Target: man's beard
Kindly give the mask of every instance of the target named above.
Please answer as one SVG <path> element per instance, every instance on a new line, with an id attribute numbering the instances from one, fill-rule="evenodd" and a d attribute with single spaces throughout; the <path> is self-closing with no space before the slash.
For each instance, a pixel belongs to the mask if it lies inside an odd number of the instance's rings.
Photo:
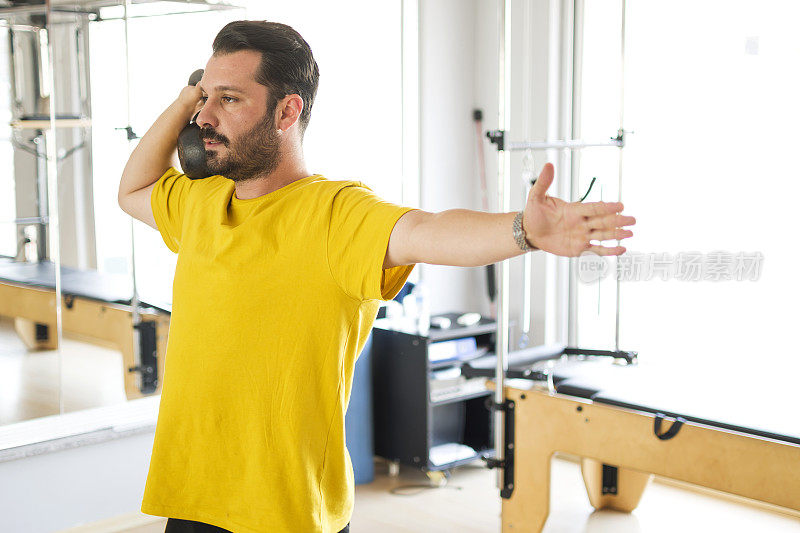
<path id="1" fill-rule="evenodd" d="M 218 133 L 212 128 L 203 128 L 200 135 L 202 139 L 221 142 L 227 149 L 227 157 L 220 157 L 216 150 L 206 150 L 207 166 L 213 175 L 221 175 L 236 182 L 246 181 L 258 176 L 266 176 L 272 173 L 277 167 L 281 158 L 279 150 L 279 137 L 273 123 L 274 111 L 268 111 L 262 120 L 249 131 L 236 139 L 231 143 L 227 137 Z"/>

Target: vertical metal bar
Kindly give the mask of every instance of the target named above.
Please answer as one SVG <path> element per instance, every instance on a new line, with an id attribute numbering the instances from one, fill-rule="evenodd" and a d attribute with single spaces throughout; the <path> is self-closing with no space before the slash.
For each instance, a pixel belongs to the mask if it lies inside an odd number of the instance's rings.
<path id="1" fill-rule="evenodd" d="M 55 71 L 49 71 L 49 66 L 54 64 L 50 59 L 52 55 L 49 44 L 45 47 L 41 41 L 43 36 L 47 39 L 48 43 L 53 39 L 50 30 L 52 26 L 49 10 L 46 15 L 46 28 L 36 32 L 37 43 L 39 52 L 38 71 L 39 84 L 38 85 L 39 90 L 38 97 L 42 99 L 50 96 L 53 84 L 51 79 Z M 46 53 L 48 57 L 42 57 Z"/>
<path id="2" fill-rule="evenodd" d="M 560 169 L 562 153 L 553 149 L 557 145 L 562 143 L 557 139 L 563 139 L 563 133 L 560 127 L 561 118 L 560 71 L 561 54 L 558 23 L 559 0 L 550 0 L 542 3 L 547 12 L 544 18 L 547 22 L 545 32 L 547 53 L 545 62 L 546 66 L 546 110 L 544 142 L 540 145 L 545 151 L 545 160 L 555 164 L 556 169 Z M 542 254 L 545 265 L 544 275 L 544 298 L 546 313 L 545 318 L 544 341 L 548 343 L 557 342 L 558 292 L 558 274 L 560 259 L 552 254 Z M 559 196 L 563 187 L 563 180 L 557 180 L 551 187 L 554 194 Z"/>
<path id="3" fill-rule="evenodd" d="M 559 0 L 558 5 L 558 31 L 559 53 L 556 60 L 559 66 L 558 107 L 559 111 L 558 134 L 560 138 L 574 138 L 572 109 L 573 99 L 573 62 L 574 30 L 574 7 L 573 0 Z M 567 342 L 569 333 L 569 311 L 571 261 L 567 258 L 556 258 L 555 265 L 554 301 L 547 308 L 547 312 L 553 316 L 549 342 Z M 571 201 L 574 189 L 572 175 L 572 162 L 577 158 L 578 150 L 561 150 L 559 154 L 562 171 L 562 177 L 568 173 L 569 179 L 560 179 L 559 184 L 559 196 Z"/>
<path id="4" fill-rule="evenodd" d="M 499 87 L 498 101 L 499 129 L 506 132 L 510 122 L 510 85 L 511 71 L 510 67 L 511 31 L 511 0 L 500 0 L 498 17 L 499 71 L 498 83 Z M 501 262 L 499 272 L 499 284 L 497 314 L 497 338 L 496 353 L 497 357 L 495 402 L 499 405 L 505 402 L 504 386 L 509 340 L 509 287 L 510 275 L 509 260 Z M 498 202 L 500 212 L 510 212 L 510 153 L 504 150 L 498 152 Z M 497 460 L 502 460 L 504 455 L 504 415 L 502 411 L 494 410 L 495 428 L 495 452 Z M 497 482 L 499 488 L 503 487 L 503 471 L 499 468 Z"/>
<path id="5" fill-rule="evenodd" d="M 20 64 L 21 62 L 17 60 L 18 54 L 22 54 L 22 47 L 17 44 L 17 33 L 13 25 L 9 25 L 9 40 L 10 46 L 9 53 L 11 65 L 10 73 L 12 78 L 13 96 L 12 100 L 13 110 L 13 116 L 16 118 L 23 114 L 23 86 L 24 80 Z"/>
<path id="6" fill-rule="evenodd" d="M 625 56 L 626 32 L 626 0 L 621 0 L 621 55 L 620 72 L 619 133 L 624 135 L 624 116 Z M 616 299 L 615 322 L 615 351 L 620 351 L 620 346 L 619 340 L 620 334 L 620 309 L 621 289 L 619 276 L 615 274 L 616 282 Z M 622 201 L 623 156 L 624 151 L 620 148 L 619 153 L 618 180 L 618 202 Z M 619 255 L 615 261 L 619 262 Z M 619 247 L 620 241 L 616 241 Z"/>
<path id="7" fill-rule="evenodd" d="M 133 331 L 132 332 L 134 360 L 136 366 L 140 367 L 139 380 L 140 385 L 142 384 L 143 370 L 141 362 L 141 354 L 140 329 L 136 326 L 140 324 L 141 320 L 139 309 L 139 299 L 136 276 L 135 247 L 135 228 L 132 216 L 130 219 L 131 255 L 132 296 L 131 301 Z M 127 126 L 131 128 L 131 99 L 130 82 L 131 78 L 129 54 L 130 45 L 129 40 L 129 11 L 131 0 L 125 0 L 124 5 L 123 19 L 124 29 L 124 43 L 126 74 L 125 88 L 126 100 Z M 129 145 L 135 140 L 129 140 Z"/>
<path id="8" fill-rule="evenodd" d="M 571 138 L 581 137 L 582 60 L 583 56 L 583 21 L 584 5 L 583 0 L 572 0 L 573 21 L 572 30 L 573 45 L 572 52 L 572 82 L 571 89 L 572 97 Z M 576 265 L 577 261 L 570 261 L 568 299 L 568 325 L 567 344 L 571 346 L 578 346 L 578 315 L 577 311 L 579 286 Z M 577 191 L 579 183 L 581 158 L 581 152 L 576 150 L 571 160 L 571 191 Z M 570 201 L 578 198 L 571 197 Z"/>
<path id="9" fill-rule="evenodd" d="M 75 35 L 76 41 L 76 51 L 78 67 L 79 98 L 81 107 L 81 111 L 80 115 L 83 117 L 91 117 L 90 91 L 89 80 L 90 75 L 88 58 L 89 54 L 87 43 L 89 34 L 88 19 L 83 17 L 77 22 Z"/>
<path id="10" fill-rule="evenodd" d="M 524 139 L 532 138 L 531 125 L 533 121 L 531 106 L 533 98 L 531 65 L 532 61 L 531 51 L 533 50 L 531 37 L 534 33 L 532 22 L 533 18 L 531 10 L 532 2 L 528 1 L 523 4 L 524 25 L 523 44 L 524 52 L 521 54 L 524 62 L 523 75 L 524 88 L 523 95 L 523 109 Z M 532 254 L 525 254 L 523 261 L 523 296 L 521 334 L 518 346 L 525 349 L 530 343 L 532 296 Z M 531 185 L 531 181 L 535 175 L 536 169 L 532 151 L 527 151 L 523 156 L 523 170 L 525 198 L 527 200 Z M 526 174 L 525 169 L 526 164 L 529 168 L 531 175 Z"/>
<path id="11" fill-rule="evenodd" d="M 532 260 L 533 256 L 531 253 L 526 253 L 523 259 L 523 299 L 522 320 L 521 335 L 519 343 L 519 348 L 525 348 L 531 343 L 532 313 L 532 284 L 533 264 Z M 530 187 L 528 187 L 526 193 L 529 192 Z"/>
<path id="12" fill-rule="evenodd" d="M 94 224 L 90 224 L 87 218 L 91 214 L 86 205 L 87 191 L 87 169 L 84 164 L 85 160 L 81 155 L 91 153 L 91 143 L 87 142 L 90 138 L 86 130 L 82 127 L 76 136 L 76 129 L 70 129 L 69 140 L 73 147 L 79 146 L 81 142 L 85 143 L 82 152 L 75 152 L 75 157 L 71 158 L 74 195 L 74 229 L 78 267 L 84 270 L 96 266 L 96 255 L 94 247 L 89 251 L 89 241 L 93 240 Z M 83 98 L 86 93 L 83 81 L 89 75 L 81 63 L 81 48 L 80 43 L 82 23 L 81 19 L 82 15 L 74 14 L 71 23 L 64 26 L 64 45 L 70 38 L 73 46 L 66 48 L 75 54 L 75 64 L 77 68 L 77 83 L 73 85 L 71 78 L 69 84 L 70 106 L 74 100 L 76 91 L 80 108 L 79 113 L 80 118 L 88 117 L 84 112 Z M 83 140 L 77 141 L 78 135 Z M 74 30 L 71 25 L 74 24 Z"/>
<path id="13" fill-rule="evenodd" d="M 58 397 L 59 413 L 64 413 L 63 374 L 63 364 L 61 350 L 63 337 L 62 332 L 62 293 L 59 213 L 58 188 L 57 147 L 55 72 L 53 36 L 51 32 L 52 24 L 52 0 L 47 0 L 45 5 L 47 48 L 48 59 L 46 68 L 49 72 L 47 77 L 49 97 L 48 96 L 50 121 L 49 128 L 44 133 L 47 157 L 47 188 L 49 211 L 48 215 L 49 227 L 50 256 L 54 265 L 55 287 L 56 338 L 59 352 L 58 357 L 58 374 L 59 378 Z M 46 65 L 41 65 L 43 71 Z"/>
<path id="14" fill-rule="evenodd" d="M 48 198 L 48 158 L 47 153 L 49 140 L 46 129 L 40 131 L 35 140 L 36 164 L 36 184 L 35 182 L 37 205 L 37 214 L 40 220 L 48 218 L 50 210 L 50 204 Z M 47 240 L 49 240 L 49 233 L 53 230 L 47 223 L 41 222 L 37 226 L 37 262 L 48 259 L 47 246 Z M 34 101 L 38 98 L 39 97 L 34 97 Z"/>
<path id="15" fill-rule="evenodd" d="M 523 41 L 524 52 L 521 54 L 524 62 L 523 67 L 523 123 L 524 139 L 532 139 L 531 125 L 533 121 L 531 109 L 531 103 L 533 99 L 531 63 L 532 63 L 531 51 L 533 47 L 531 41 L 531 37 L 534 33 L 533 29 L 531 8 L 532 2 L 528 0 L 523 5 L 524 28 Z M 533 267 L 532 254 L 528 253 L 523 257 L 523 295 L 521 333 L 518 345 L 520 349 L 528 346 L 530 342 L 532 295 L 532 271 Z M 532 151 L 527 151 L 523 157 L 523 172 L 525 199 L 527 199 L 531 186 L 530 180 L 535 174 L 535 164 Z M 528 162 L 533 175 L 527 175 L 524 168 Z"/>

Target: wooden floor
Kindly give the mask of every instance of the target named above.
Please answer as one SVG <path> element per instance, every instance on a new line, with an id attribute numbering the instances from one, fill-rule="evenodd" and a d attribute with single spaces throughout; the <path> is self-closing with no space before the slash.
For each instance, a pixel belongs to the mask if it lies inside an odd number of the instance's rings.
<path id="1" fill-rule="evenodd" d="M 118 351 L 67 338 L 62 339 L 61 350 L 28 351 L 14 330 L 12 320 L 6 317 L 0 317 L 0 425 L 52 415 L 59 414 L 59 389 L 63 395 L 64 413 L 119 403 L 127 401 L 124 390 L 122 354 Z"/>
<path id="2" fill-rule="evenodd" d="M 552 510 L 543 533 L 787 533 L 800 532 L 800 519 L 658 482 L 648 488 L 638 509 L 632 515 L 606 511 L 593 512 L 584 490 L 578 464 L 557 458 L 553 463 Z M 355 511 L 351 524 L 351 533 L 495 533 L 500 531 L 500 499 L 494 485 L 494 473 L 477 466 L 463 467 L 454 471 L 447 485 L 442 488 L 419 489 L 410 486 L 428 483 L 426 476 L 410 469 L 402 469 L 399 478 L 388 478 L 383 464 L 376 464 L 376 478 L 373 483 L 356 487 Z M 167 520 L 135 513 L 115 520 L 68 530 L 69 533 L 162 533 Z M 392 494 L 391 489 L 399 490 L 406 495 Z"/>
<path id="3" fill-rule="evenodd" d="M 554 462 L 551 492 L 552 509 L 543 533 L 688 533 L 698 531 L 733 533 L 800 533 L 800 518 L 787 516 L 662 483 L 655 483 L 648 488 L 638 509 L 632 515 L 609 512 L 592 512 L 582 482 L 578 464 L 557 458 Z M 122 373 L 122 360 L 119 352 L 64 338 L 61 351 L 27 352 L 15 333 L 10 319 L 0 318 L 0 425 L 58 413 L 59 405 L 57 390 L 60 383 L 64 396 L 65 412 L 125 401 Z M 421 489 L 409 486 L 429 484 L 427 477 L 420 472 L 404 468 L 398 478 L 387 477 L 385 465 L 379 462 L 376 466 L 376 478 L 373 483 L 356 487 L 356 504 L 351 529 L 352 533 L 442 533 L 499 532 L 501 501 L 494 485 L 495 474 L 477 465 L 456 469 L 445 487 Z M 69 533 L 163 533 L 166 519 L 132 513 L 92 524 L 70 529 Z"/>

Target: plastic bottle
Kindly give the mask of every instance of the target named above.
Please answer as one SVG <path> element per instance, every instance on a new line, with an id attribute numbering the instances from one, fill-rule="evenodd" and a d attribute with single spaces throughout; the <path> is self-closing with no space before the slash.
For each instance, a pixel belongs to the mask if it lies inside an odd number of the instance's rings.
<path id="1" fill-rule="evenodd" d="M 430 325 L 430 304 L 428 292 L 424 284 L 421 282 L 414 287 L 411 294 L 413 298 L 416 315 L 417 328 L 420 332 L 425 334 L 428 332 Z"/>

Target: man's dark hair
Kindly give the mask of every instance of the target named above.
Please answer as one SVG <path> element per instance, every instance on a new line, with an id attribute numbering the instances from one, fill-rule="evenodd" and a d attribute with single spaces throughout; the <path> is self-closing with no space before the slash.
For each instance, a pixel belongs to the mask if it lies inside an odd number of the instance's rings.
<path id="1" fill-rule="evenodd" d="M 278 101 L 289 94 L 297 94 L 303 99 L 303 109 L 299 119 L 301 136 L 309 123 L 311 110 L 318 86 L 319 74 L 318 67 L 308 44 L 297 31 L 287 25 L 275 22 L 242 20 L 232 22 L 223 27 L 215 38 L 212 47 L 214 54 L 227 54 L 245 50 L 261 52 L 261 61 L 255 80 L 268 88 L 270 95 L 267 105 L 267 111 L 274 111 Z"/>

